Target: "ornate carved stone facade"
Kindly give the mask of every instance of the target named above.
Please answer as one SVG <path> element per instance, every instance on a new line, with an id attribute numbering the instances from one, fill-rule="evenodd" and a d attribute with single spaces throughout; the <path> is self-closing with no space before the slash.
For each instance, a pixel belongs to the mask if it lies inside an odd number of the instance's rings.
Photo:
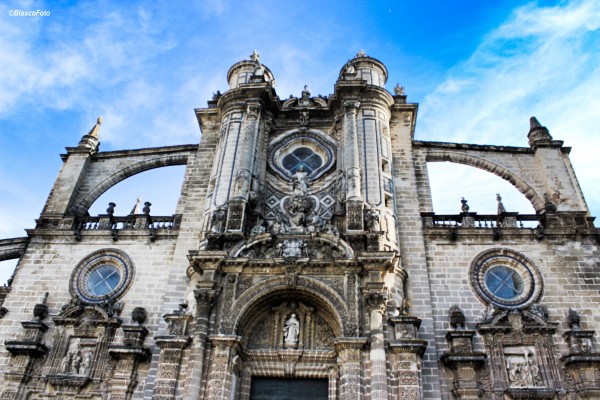
<path id="1" fill-rule="evenodd" d="M 274 77 L 255 51 L 249 59 L 233 64 L 227 75 L 229 89 L 195 111 L 203 134 L 201 144 L 102 153 L 98 148 L 101 119 L 63 158 L 64 164 L 35 228 L 27 231 L 29 237 L 0 240 L 0 259 L 21 258 L 11 284 L 0 291 L 0 399 L 257 399 L 257 385 L 270 385 L 271 398 L 283 398 L 276 389 L 288 384 L 320 381 L 327 390 L 315 399 L 600 399 L 600 355 L 594 334 L 600 327 L 599 238 L 568 159 L 569 150 L 532 117 L 526 148 L 414 141 L 417 104 L 408 103 L 404 88 L 397 84 L 393 95 L 385 89 L 387 70 L 381 62 L 360 52 L 343 66 L 331 96 L 313 96 L 306 85 L 298 96 L 280 100 L 273 87 Z M 508 180 L 530 200 L 537 214 L 525 215 L 506 211 L 499 194 L 497 215 L 477 215 L 463 198 L 456 215 L 436 215 L 432 209 L 426 163 L 448 161 L 480 168 Z M 117 216 L 112 202 L 104 215 L 88 216 L 89 206 L 112 185 L 138 172 L 169 165 L 187 165 L 177 212 L 173 217 L 153 216 L 150 202 L 131 216 Z"/>

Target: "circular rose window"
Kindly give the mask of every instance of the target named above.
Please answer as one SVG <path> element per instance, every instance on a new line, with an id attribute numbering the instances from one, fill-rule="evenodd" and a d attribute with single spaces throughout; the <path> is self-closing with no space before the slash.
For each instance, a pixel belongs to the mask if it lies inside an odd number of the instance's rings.
<path id="1" fill-rule="evenodd" d="M 541 276 L 534 264 L 527 257 L 508 249 L 492 249 L 481 254 L 472 262 L 470 270 L 470 279 L 472 287 L 480 299 L 486 303 L 491 303 L 500 308 L 509 309 L 520 309 L 528 307 L 531 303 L 538 300 L 542 293 L 543 286 Z"/>
<path id="2" fill-rule="evenodd" d="M 104 249 L 92 253 L 79 262 L 72 275 L 70 287 L 72 294 L 78 296 L 83 300 L 90 303 L 101 302 L 107 299 L 116 299 L 122 296 L 131 283 L 133 274 L 133 264 L 128 256 L 122 251 L 115 249 Z"/>
<path id="3" fill-rule="evenodd" d="M 288 181 L 292 180 L 296 172 L 301 168 L 306 172 L 309 179 L 314 180 L 328 172 L 335 164 L 335 141 L 329 136 L 320 131 L 312 130 L 294 130 L 274 140 L 270 145 L 268 163 L 271 169 L 283 178 Z"/>

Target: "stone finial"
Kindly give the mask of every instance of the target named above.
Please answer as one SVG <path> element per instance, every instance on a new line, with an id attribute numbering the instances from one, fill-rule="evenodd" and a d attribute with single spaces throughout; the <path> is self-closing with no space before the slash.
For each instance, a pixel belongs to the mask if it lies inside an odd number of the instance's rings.
<path id="1" fill-rule="evenodd" d="M 449 321 L 452 328 L 460 330 L 464 329 L 466 325 L 465 317 L 464 314 L 458 305 L 452 305 L 449 310 Z"/>
<path id="2" fill-rule="evenodd" d="M 88 135 L 93 137 L 97 139 L 99 139 L 99 136 L 100 126 L 102 123 L 102 118 L 100 115 L 97 119 L 97 121 L 93 128 L 92 128 L 88 134 Z"/>
<path id="3" fill-rule="evenodd" d="M 544 199 L 545 203 L 544 207 L 546 212 L 549 213 L 555 213 L 557 210 L 556 206 L 552 201 L 549 194 L 548 193 L 544 193 Z"/>
<path id="4" fill-rule="evenodd" d="M 140 325 L 145 321 L 147 317 L 147 313 L 145 309 L 142 307 L 135 307 L 132 311 L 131 316 L 132 320 Z"/>
<path id="5" fill-rule="evenodd" d="M 255 50 L 253 50 L 253 52 L 250 56 L 251 61 L 256 62 L 260 62 L 260 54 Z"/>
<path id="6" fill-rule="evenodd" d="M 535 148 L 541 145 L 548 145 L 552 142 L 552 137 L 549 133 L 548 129 L 540 124 L 536 117 L 532 116 L 530 119 L 530 129 L 528 134 L 528 138 L 530 147 Z"/>
<path id="7" fill-rule="evenodd" d="M 137 201 L 129 215 L 132 215 L 141 214 L 141 197 L 138 197 Z"/>
<path id="8" fill-rule="evenodd" d="M 174 314 L 182 315 L 186 313 L 188 306 L 187 302 L 183 302 L 178 305 L 178 309 L 174 311 Z"/>
<path id="9" fill-rule="evenodd" d="M 152 204 L 149 202 L 145 202 L 142 211 L 145 214 L 150 214 L 150 208 Z"/>
<path id="10" fill-rule="evenodd" d="M 468 212 L 470 207 L 469 206 L 467 203 L 467 201 L 463 196 L 461 199 L 461 211 L 462 213 L 466 213 Z"/>
<path id="11" fill-rule="evenodd" d="M 102 122 L 102 117 L 98 117 L 96 124 L 92 128 L 87 134 L 83 136 L 78 145 L 79 148 L 85 148 L 89 149 L 93 152 L 97 151 L 99 146 L 99 136 L 100 126 Z"/>
<path id="12" fill-rule="evenodd" d="M 502 202 L 502 199 L 499 193 L 497 194 L 496 195 L 496 199 L 498 203 L 497 214 L 500 215 L 506 212 L 506 210 Z"/>
<path id="13" fill-rule="evenodd" d="M 366 52 L 362 49 L 360 49 L 358 53 L 356 55 L 357 59 L 358 58 L 366 57 L 367 56 Z"/>
<path id="14" fill-rule="evenodd" d="M 398 83 L 397 83 L 395 87 L 394 86 L 394 91 L 395 95 L 397 95 L 401 96 L 405 95 L 405 88 Z"/>
<path id="15" fill-rule="evenodd" d="M 580 330 L 580 317 L 578 313 L 573 309 L 569 308 L 568 312 L 567 310 L 566 320 L 572 330 Z"/>
<path id="16" fill-rule="evenodd" d="M 35 318 L 36 318 L 40 321 L 44 319 L 48 314 L 50 308 L 46 305 L 49 294 L 50 293 L 46 292 L 43 299 L 41 303 L 36 304 L 34 307 L 33 313 Z"/>

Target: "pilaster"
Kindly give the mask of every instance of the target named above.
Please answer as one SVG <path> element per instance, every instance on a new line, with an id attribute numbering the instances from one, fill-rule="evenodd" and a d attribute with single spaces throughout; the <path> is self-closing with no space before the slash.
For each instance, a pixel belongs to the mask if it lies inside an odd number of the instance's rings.
<path id="1" fill-rule="evenodd" d="M 176 390 L 183 350 L 190 345 L 191 338 L 185 334 L 191 315 L 184 313 L 183 308 L 176 312 L 163 316 L 168 326 L 168 335 L 155 337 L 155 341 L 160 350 L 157 377 L 154 385 L 153 400 L 166 400 L 175 399 Z"/>
<path id="2" fill-rule="evenodd" d="M 339 400 L 357 400 L 362 398 L 361 393 L 362 368 L 361 367 L 361 352 L 368 340 L 367 338 L 354 338 L 342 337 L 335 340 L 335 347 L 338 354 L 339 382 L 338 388 L 339 392 Z"/>

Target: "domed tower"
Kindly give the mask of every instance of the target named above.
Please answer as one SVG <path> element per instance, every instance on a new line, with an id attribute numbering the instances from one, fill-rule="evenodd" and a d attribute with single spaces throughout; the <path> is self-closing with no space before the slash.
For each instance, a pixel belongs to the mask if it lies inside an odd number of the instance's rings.
<path id="1" fill-rule="evenodd" d="M 260 55 L 255 49 L 250 56 L 250 60 L 243 60 L 233 65 L 229 70 L 227 74 L 227 78 L 229 90 L 239 88 L 242 84 L 268 82 L 271 86 L 274 81 L 274 77 L 271 71 L 265 66 L 260 63 Z"/>
<path id="2" fill-rule="evenodd" d="M 344 113 L 344 166 L 347 182 L 347 231 L 352 232 L 387 232 L 379 245 L 384 249 L 397 249 L 396 222 L 393 200 L 394 196 L 392 180 L 392 159 L 389 123 L 390 119 L 390 108 L 394 101 L 391 95 L 384 88 L 388 75 L 387 70 L 383 63 L 376 59 L 368 56 L 362 49 L 355 57 L 347 62 L 341 70 L 336 87 L 336 95 L 339 99 Z"/>
<path id="3" fill-rule="evenodd" d="M 260 62 L 258 53 L 254 50 L 249 59 L 238 62 L 230 68 L 227 75 L 229 90 L 215 99 L 219 117 L 218 140 L 215 162 L 213 166 L 208 190 L 212 195 L 208 195 L 206 213 L 212 213 L 211 218 L 207 218 L 206 230 L 217 235 L 227 233 L 234 236 L 243 232 L 249 202 L 253 205 L 260 190 L 261 181 L 258 177 L 260 171 L 264 171 L 264 157 L 260 157 L 264 143 L 263 137 L 269 129 L 271 118 L 265 104 L 275 96 L 273 87 L 274 77 L 271 71 Z M 263 160 L 261 168 L 258 160 Z"/>

